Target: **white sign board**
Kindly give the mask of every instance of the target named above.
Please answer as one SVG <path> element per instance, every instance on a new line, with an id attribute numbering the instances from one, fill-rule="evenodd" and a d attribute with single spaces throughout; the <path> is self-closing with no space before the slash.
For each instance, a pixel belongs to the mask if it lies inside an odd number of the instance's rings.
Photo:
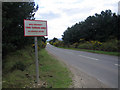
<path id="1" fill-rule="evenodd" d="M 39 20 L 24 20 L 24 36 L 47 36 L 47 21 Z"/>

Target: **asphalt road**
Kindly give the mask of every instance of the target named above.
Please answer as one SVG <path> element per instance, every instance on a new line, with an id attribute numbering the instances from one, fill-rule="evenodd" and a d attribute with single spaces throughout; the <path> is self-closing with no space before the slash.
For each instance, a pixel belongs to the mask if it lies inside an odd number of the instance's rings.
<path id="1" fill-rule="evenodd" d="M 50 52 L 52 54 L 60 58 L 71 65 L 88 74 L 89 75 L 93 76 L 94 77 L 103 83 L 107 85 L 112 88 L 118 88 L 118 66 L 119 68 L 118 62 L 118 58 L 117 56 L 113 56 L 100 54 L 91 53 L 87 52 L 79 51 L 64 49 L 58 48 L 53 46 L 49 44 L 47 44 L 46 50 Z"/>

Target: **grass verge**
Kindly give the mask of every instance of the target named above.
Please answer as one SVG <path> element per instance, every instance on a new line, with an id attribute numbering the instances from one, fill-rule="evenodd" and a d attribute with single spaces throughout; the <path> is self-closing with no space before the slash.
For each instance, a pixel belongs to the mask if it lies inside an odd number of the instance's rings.
<path id="1" fill-rule="evenodd" d="M 80 51 L 90 52 L 94 53 L 103 54 L 110 55 L 119 56 L 120 54 L 120 53 L 116 52 L 109 52 L 96 50 L 83 49 L 74 48 L 62 47 L 58 47 L 61 48 L 68 49 Z"/>
<path id="2" fill-rule="evenodd" d="M 6 57 L 3 61 L 3 72 L 2 87 L 5 88 L 35 88 L 35 81 L 36 77 L 35 66 L 34 49 L 33 51 L 32 47 L 28 47 L 22 50 L 19 50 L 6 56 Z M 41 83 L 45 86 L 43 87 L 49 88 L 49 87 L 54 88 L 66 88 L 70 86 L 72 82 L 72 80 L 69 75 L 70 75 L 70 71 L 61 63 L 57 60 L 49 55 L 45 49 L 43 49 L 38 52 L 39 58 L 39 69 L 40 81 L 44 82 L 45 83 Z M 44 86 L 40 86 L 42 87 Z"/>
<path id="3" fill-rule="evenodd" d="M 39 61 L 41 65 L 40 66 L 40 75 L 42 80 L 47 82 L 48 84 L 47 88 L 48 87 L 59 88 L 68 88 L 71 84 L 72 80 L 69 75 L 70 75 L 70 71 L 60 62 L 54 58 L 49 55 L 46 50 L 42 49 L 41 53 L 40 51 L 39 54 Z M 43 58 L 40 58 L 41 57 Z"/>

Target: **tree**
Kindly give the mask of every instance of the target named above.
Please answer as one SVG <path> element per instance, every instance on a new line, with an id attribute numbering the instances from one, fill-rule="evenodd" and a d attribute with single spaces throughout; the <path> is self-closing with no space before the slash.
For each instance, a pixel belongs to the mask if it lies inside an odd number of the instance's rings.
<path id="1" fill-rule="evenodd" d="M 33 38 L 31 37 L 24 37 L 24 19 L 35 19 L 34 17 L 36 10 L 37 12 L 38 6 L 35 8 L 35 3 L 33 2 L 3 2 L 2 5 L 2 28 L 3 26 L 2 33 L 2 38 L 3 56 L 8 53 L 17 49 L 23 48 L 24 46 L 33 42 Z"/>
<path id="2" fill-rule="evenodd" d="M 53 43 L 57 41 L 58 41 L 58 39 L 54 37 L 53 39 Z"/>
<path id="3" fill-rule="evenodd" d="M 64 42 L 64 43 L 68 44 L 72 44 L 76 42 L 79 42 L 80 39 L 83 39 L 87 41 L 94 40 L 100 41 L 103 42 L 108 41 L 106 40 L 117 38 L 120 34 L 118 31 L 119 16 L 118 16 L 114 13 L 111 12 L 111 10 L 107 10 L 105 11 L 101 11 L 101 14 L 97 14 L 97 12 L 95 15 L 87 17 L 86 20 L 81 22 L 77 23 L 71 27 L 68 27 L 67 30 L 66 29 L 62 36 L 62 38 Z"/>

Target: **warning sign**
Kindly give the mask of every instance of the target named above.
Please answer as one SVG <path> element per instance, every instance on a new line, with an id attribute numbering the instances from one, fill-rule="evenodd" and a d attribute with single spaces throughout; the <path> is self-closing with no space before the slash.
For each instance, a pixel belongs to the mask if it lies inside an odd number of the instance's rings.
<path id="1" fill-rule="evenodd" d="M 39 20 L 24 20 L 24 36 L 47 36 L 47 21 Z"/>

